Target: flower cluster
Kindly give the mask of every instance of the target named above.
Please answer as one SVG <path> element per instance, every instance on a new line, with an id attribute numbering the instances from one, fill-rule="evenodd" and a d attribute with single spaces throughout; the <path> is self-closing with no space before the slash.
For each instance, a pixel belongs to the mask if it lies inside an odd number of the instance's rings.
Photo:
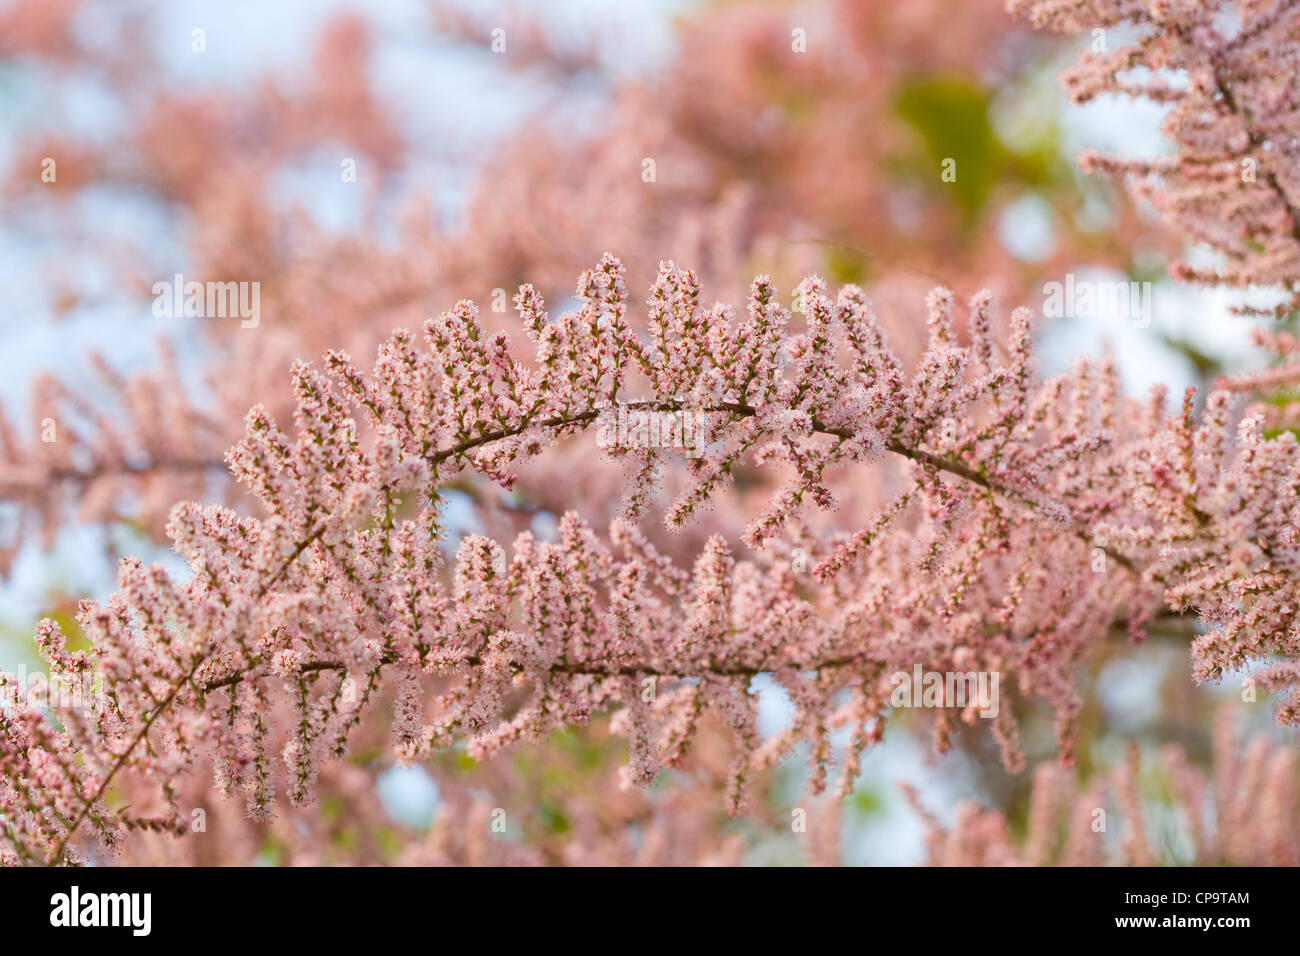
<path id="1" fill-rule="evenodd" d="M 1293 76 L 1299 53 L 1300 4 L 1287 0 L 1170 0 L 1166 3 L 1143 0 L 1010 0 L 1008 8 L 1038 25 L 1070 33 L 1091 31 L 1092 39 L 1078 66 L 1063 78 L 1075 103 L 1110 93 L 1145 99 L 1170 108 L 1161 129 L 1178 148 L 1173 156 L 1152 161 L 1111 158 L 1088 152 L 1082 159 L 1084 167 L 1109 172 L 1130 182 L 1139 196 L 1150 200 L 1180 235 L 1209 247 L 1221 257 L 1221 265 L 1207 270 L 1180 263 L 1173 272 L 1187 280 L 1242 289 L 1257 286 L 1279 289 L 1283 300 L 1273 308 L 1240 306 L 1242 313 L 1282 316 L 1300 309 L 1300 147 L 1297 138 L 1297 97 Z M 1110 49 L 1108 38 L 1123 36 L 1125 27 L 1134 31 L 1133 43 Z"/>
<path id="2" fill-rule="evenodd" d="M 0 818 L 11 857 L 24 862 L 71 861 L 89 836 L 110 848 L 133 829 L 184 830 L 176 788 L 212 754 L 217 785 L 241 796 L 254 819 L 269 813 L 277 787 L 303 805 L 379 700 L 391 701 L 393 753 L 409 760 L 464 742 L 479 757 L 610 711 L 631 752 L 625 782 L 642 785 L 681 762 L 707 718 L 728 729 L 727 804 L 740 812 L 754 776 L 800 744 L 809 750 L 812 791 L 821 792 L 837 759 L 831 733 L 847 730 L 839 791 L 851 788 L 860 751 L 883 735 L 897 671 L 987 671 L 1055 710 L 1062 756 L 1068 763 L 1080 704 L 1074 681 L 1079 662 L 1117 627 L 1139 637 L 1153 614 L 1194 609 L 1210 629 L 1195 645 L 1199 678 L 1212 678 L 1271 654 L 1286 658 L 1266 674 L 1268 689 L 1293 689 L 1279 716 L 1296 718 L 1295 528 L 1300 521 L 1300 452 L 1290 431 L 1271 437 L 1261 411 L 1242 419 L 1232 382 L 1213 393 L 1199 422 L 1190 403 L 1167 419 L 1158 393 L 1145 408 L 1122 398 L 1107 362 L 1043 382 L 1031 371 L 1030 313 L 1018 309 L 1002 342 L 987 294 L 960 308 L 949 290 L 937 288 L 925 302 L 928 348 L 910 368 L 895 355 L 863 292 L 806 278 L 788 309 L 767 277 L 756 278 L 744 310 L 704 305 L 694 273 L 664 262 L 647 299 L 646 334 L 633 332 L 622 263 L 608 254 L 577 283 L 578 308 L 552 321 L 535 289 L 524 285 L 514 301 L 533 356 L 506 332 L 486 332 L 469 301 L 383 343 L 369 373 L 340 351 L 294 369 L 296 413 L 289 429 L 255 406 L 227 462 L 261 506 L 257 516 L 189 503 L 173 509 L 168 533 L 191 570 L 186 581 L 128 559 L 110 601 L 83 603 L 78 620 L 92 650 L 70 654 L 53 622 L 43 624 L 40 645 L 53 674 L 93 670 L 106 684 L 100 703 L 53 720 L 28 706 L 0 712 Z M 702 454 L 613 445 L 603 451 L 628 467 L 623 515 L 603 534 L 574 512 L 564 515 L 552 540 L 526 530 L 506 547 L 480 534 L 463 534 L 447 562 L 446 488 L 475 474 L 509 488 L 519 471 L 617 406 L 706 413 Z M 693 521 L 752 468 L 784 476 L 739 543 L 713 535 L 688 569 L 654 546 L 642 521 L 657 512 L 671 528 Z M 885 490 L 875 514 L 852 533 L 818 526 L 817 517 L 873 479 Z M 753 678 L 769 674 L 795 705 L 794 721 L 775 736 L 759 734 Z M 145 817 L 109 805 L 110 787 L 126 776 L 157 786 L 159 813 Z M 945 748 L 957 722 L 980 723 L 980 702 L 937 699 L 932 709 L 936 747 Z M 1011 769 L 1023 766 L 1014 707 L 1000 706 L 991 728 Z"/>

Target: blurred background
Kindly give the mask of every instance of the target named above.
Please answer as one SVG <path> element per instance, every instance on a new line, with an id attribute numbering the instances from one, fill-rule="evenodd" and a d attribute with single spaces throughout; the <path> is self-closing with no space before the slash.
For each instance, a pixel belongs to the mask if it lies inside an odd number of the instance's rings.
<path id="1" fill-rule="evenodd" d="M 496 291 L 535 282 L 555 312 L 571 296 L 575 278 L 607 249 L 624 258 L 635 299 L 666 257 L 698 269 L 708 298 L 739 302 L 755 272 L 770 272 L 787 291 L 807 271 L 866 286 L 905 343 L 923 340 L 916 307 L 927 288 L 943 282 L 965 296 L 987 285 L 1005 306 L 1044 307 L 1044 283 L 1080 279 L 1152 282 L 1150 324 L 1107 315 L 1044 317 L 1038 359 L 1044 375 L 1110 351 L 1130 393 L 1163 383 L 1171 394 L 1259 362 L 1223 294 L 1173 284 L 1165 266 L 1188 249 L 1109 182 L 1081 174 L 1073 158 L 1089 146 L 1128 156 L 1162 153 L 1158 108 L 1110 99 L 1071 108 L 1055 79 L 1078 45 L 1013 23 L 998 0 L 779 3 L 772 0 L 472 2 L 300 0 L 0 0 L 0 399 L 6 408 L 5 462 L 0 468 L 0 667 L 37 667 L 31 636 L 37 619 L 52 615 L 74 634 L 76 601 L 111 593 L 115 562 L 125 553 L 176 564 L 162 533 L 167 508 L 179 497 L 228 498 L 222 456 L 254 400 L 288 418 L 288 363 L 339 347 L 365 358 L 389 331 L 472 297 L 486 310 Z M 839 850 L 847 863 L 898 864 L 924 860 L 923 826 L 896 786 L 909 779 L 941 820 L 965 799 L 1005 811 L 1014 828 L 1024 826 L 1029 776 L 1008 777 L 985 739 L 972 736 L 942 758 L 902 718 L 864 759 L 861 780 L 839 814 Z M 1238 694 L 1191 685 L 1185 631 L 1101 649 L 1087 665 L 1079 779 L 1118 765 L 1132 740 L 1146 753 L 1176 742 L 1199 764 L 1209 760 L 1216 696 Z M 380 861 L 436 820 L 444 792 L 466 761 L 401 769 L 374 757 L 367 769 L 393 832 L 358 835 L 344 813 L 330 823 L 340 851 L 370 840 Z M 559 764 L 515 756 L 509 784 L 539 793 L 532 836 L 569 827 L 562 804 L 623 759 L 596 726 L 558 740 Z M 258 281 L 262 298 L 257 330 L 230 319 L 154 315 L 151 286 L 178 273 L 195 280 Z M 802 851 L 781 821 L 801 797 L 803 763 L 781 766 L 767 788 L 772 817 L 728 822 L 752 862 L 798 862 Z M 1141 791 L 1170 862 L 1184 854 L 1162 775 L 1152 768 Z M 559 508 L 597 493 L 536 491 L 528 516 L 495 514 L 502 524 L 545 527 Z M 477 531 L 495 504 L 472 487 L 452 491 L 454 518 Z M 1025 713 L 1029 756 L 1051 757 L 1051 717 Z M 765 733 L 788 720 L 789 703 L 776 692 L 764 693 Z M 940 164 L 958 158 L 957 182 L 941 181 Z M 45 419 L 58 421 L 58 442 L 39 441 Z M 285 862 L 272 839 L 256 859 Z"/>

